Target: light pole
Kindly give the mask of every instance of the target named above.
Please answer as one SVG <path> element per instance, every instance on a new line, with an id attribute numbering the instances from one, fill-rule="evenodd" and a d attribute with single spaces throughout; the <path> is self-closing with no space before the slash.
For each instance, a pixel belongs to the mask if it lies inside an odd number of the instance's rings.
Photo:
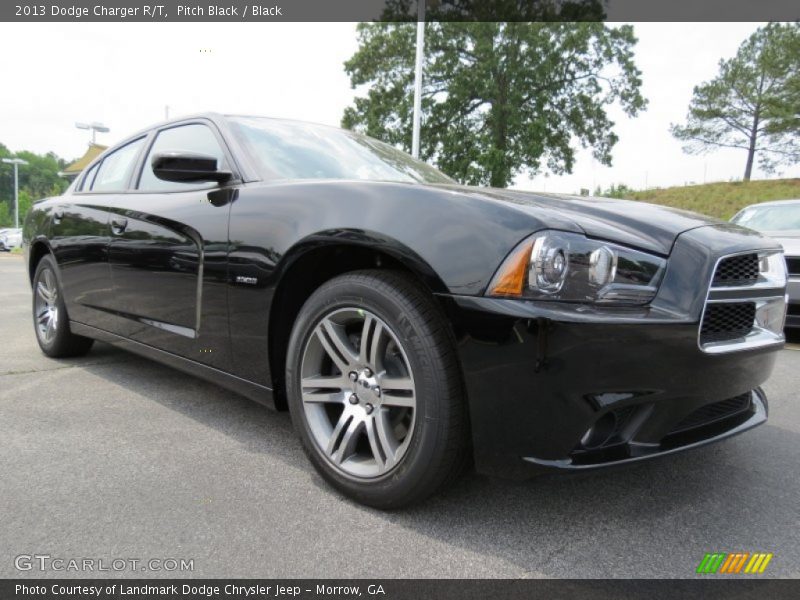
<path id="1" fill-rule="evenodd" d="M 14 197 L 15 219 L 15 228 L 19 228 L 19 218 L 18 195 L 18 169 L 19 165 L 26 165 L 29 163 L 23 159 L 15 158 L 11 159 L 3 157 L 2 162 L 8 164 L 12 164 L 14 167 Z"/>
<path id="2" fill-rule="evenodd" d="M 96 133 L 98 132 L 105 133 L 110 131 L 110 128 L 101 123 L 97 122 L 87 123 L 76 122 L 75 124 L 76 128 L 92 131 L 92 143 L 94 144 L 96 140 Z"/>
<path id="3" fill-rule="evenodd" d="M 424 47 L 425 8 L 426 0 L 417 0 L 418 13 L 416 43 L 415 72 L 414 103 L 413 112 L 412 139 L 412 157 L 419 158 L 421 107 L 422 81 L 422 75 Z"/>

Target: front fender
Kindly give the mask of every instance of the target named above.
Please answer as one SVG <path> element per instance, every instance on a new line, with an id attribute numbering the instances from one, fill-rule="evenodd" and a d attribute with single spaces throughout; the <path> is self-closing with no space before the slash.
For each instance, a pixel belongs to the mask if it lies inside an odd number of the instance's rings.
<path id="1" fill-rule="evenodd" d="M 582 231 L 543 209 L 537 214 L 474 192 L 469 194 L 451 188 L 400 183 L 353 181 L 304 181 L 245 186 L 232 206 L 230 228 L 232 256 L 247 254 L 262 263 L 266 271 L 273 271 L 290 253 L 307 248 L 307 244 L 344 243 L 374 246 L 414 266 L 434 283 L 431 288 L 446 293 L 464 295 L 481 295 L 499 265 L 518 242 L 535 231 L 556 225 L 561 229 Z"/>
<path id="2" fill-rule="evenodd" d="M 412 272 L 434 293 L 448 293 L 448 288 L 431 265 L 409 246 L 389 236 L 375 231 L 354 229 L 336 229 L 318 232 L 306 237 L 290 248 L 282 257 L 276 268 L 276 278 L 279 282 L 285 273 L 293 267 L 295 263 L 308 253 L 326 249 L 347 247 L 370 251 L 380 255 L 387 255 Z"/>

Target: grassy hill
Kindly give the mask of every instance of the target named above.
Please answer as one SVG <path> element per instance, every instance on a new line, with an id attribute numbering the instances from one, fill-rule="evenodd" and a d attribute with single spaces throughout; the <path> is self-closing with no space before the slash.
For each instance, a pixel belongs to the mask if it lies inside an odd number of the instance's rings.
<path id="1" fill-rule="evenodd" d="M 725 182 L 628 192 L 622 196 L 627 199 L 638 200 L 690 210 L 727 220 L 746 205 L 772 200 L 787 199 L 800 199 L 800 179 L 781 179 L 744 182 Z"/>

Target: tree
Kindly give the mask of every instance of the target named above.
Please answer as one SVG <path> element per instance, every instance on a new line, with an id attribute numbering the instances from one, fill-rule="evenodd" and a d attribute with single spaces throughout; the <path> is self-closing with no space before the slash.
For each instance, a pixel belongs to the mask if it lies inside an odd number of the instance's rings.
<path id="1" fill-rule="evenodd" d="M 748 151 L 743 180 L 750 181 L 756 154 L 761 168 L 770 173 L 780 164 L 792 164 L 800 161 L 800 144 L 797 139 L 800 128 L 800 23 L 770 23 L 754 32 L 740 47 L 733 58 L 719 61 L 719 74 L 713 79 L 695 87 L 690 105 L 686 124 L 682 126 L 673 124 L 670 129 L 676 138 L 685 142 L 684 150 L 689 153 L 703 153 L 720 147 L 737 148 Z"/>
<path id="2" fill-rule="evenodd" d="M 14 220 L 13 215 L 9 208 L 9 204 L 5 202 L 0 201 L 0 228 L 3 228 L 13 226 Z"/>
<path id="3" fill-rule="evenodd" d="M 28 151 L 22 151 L 15 154 L 11 153 L 5 145 L 0 144 L 0 158 L 18 157 L 28 161 L 27 165 L 20 166 L 18 170 L 19 182 L 19 207 L 21 224 L 34 199 L 35 200 L 63 193 L 70 182 L 58 174 L 68 163 L 51 152 L 43 155 L 36 154 Z M 14 222 L 14 189 L 13 166 L 0 163 L 0 226 L 12 226 Z"/>
<path id="4" fill-rule="evenodd" d="M 617 140 L 606 107 L 617 101 L 631 117 L 647 105 L 640 93 L 640 73 L 632 59 L 636 39 L 630 26 L 611 28 L 600 22 L 568 23 L 428 22 L 426 30 L 422 107 L 421 156 L 461 182 L 505 187 L 524 169 L 533 175 L 545 167 L 555 173 L 572 172 L 577 144 L 591 148 L 596 159 L 604 164 L 611 164 L 611 151 Z M 341 124 L 410 151 L 411 143 L 416 24 L 405 23 L 363 23 L 358 26 L 359 49 L 344 65 L 354 87 L 369 86 L 366 96 L 356 97 L 354 105 L 346 109 Z"/>
<path id="5" fill-rule="evenodd" d="M 618 184 L 612 184 L 609 188 L 604 191 L 598 186 L 595 191 L 594 195 L 600 197 L 600 196 L 604 197 L 620 199 L 624 199 L 630 196 L 635 191 L 624 183 L 620 183 Z"/>

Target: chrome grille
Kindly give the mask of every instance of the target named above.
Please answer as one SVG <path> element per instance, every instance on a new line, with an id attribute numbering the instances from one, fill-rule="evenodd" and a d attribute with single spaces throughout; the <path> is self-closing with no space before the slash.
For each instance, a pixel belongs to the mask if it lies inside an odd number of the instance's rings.
<path id="1" fill-rule="evenodd" d="M 786 278 L 782 263 L 784 258 L 781 252 L 771 249 L 762 251 L 751 251 L 728 255 L 719 258 L 711 275 L 705 305 L 701 314 L 698 330 L 698 345 L 703 352 L 715 354 L 783 344 L 783 320 L 785 313 Z"/>
<path id="2" fill-rule="evenodd" d="M 756 310 L 755 302 L 738 302 L 736 303 L 717 303 L 708 305 L 705 312 L 701 328 L 701 344 L 733 340 L 746 336 L 752 329 L 754 325 Z"/>
<path id="3" fill-rule="evenodd" d="M 753 285 L 758 281 L 759 271 L 759 259 L 757 253 L 751 253 L 732 256 L 722 259 L 717 266 L 715 271 L 712 285 L 715 287 L 728 286 L 740 286 Z"/>

